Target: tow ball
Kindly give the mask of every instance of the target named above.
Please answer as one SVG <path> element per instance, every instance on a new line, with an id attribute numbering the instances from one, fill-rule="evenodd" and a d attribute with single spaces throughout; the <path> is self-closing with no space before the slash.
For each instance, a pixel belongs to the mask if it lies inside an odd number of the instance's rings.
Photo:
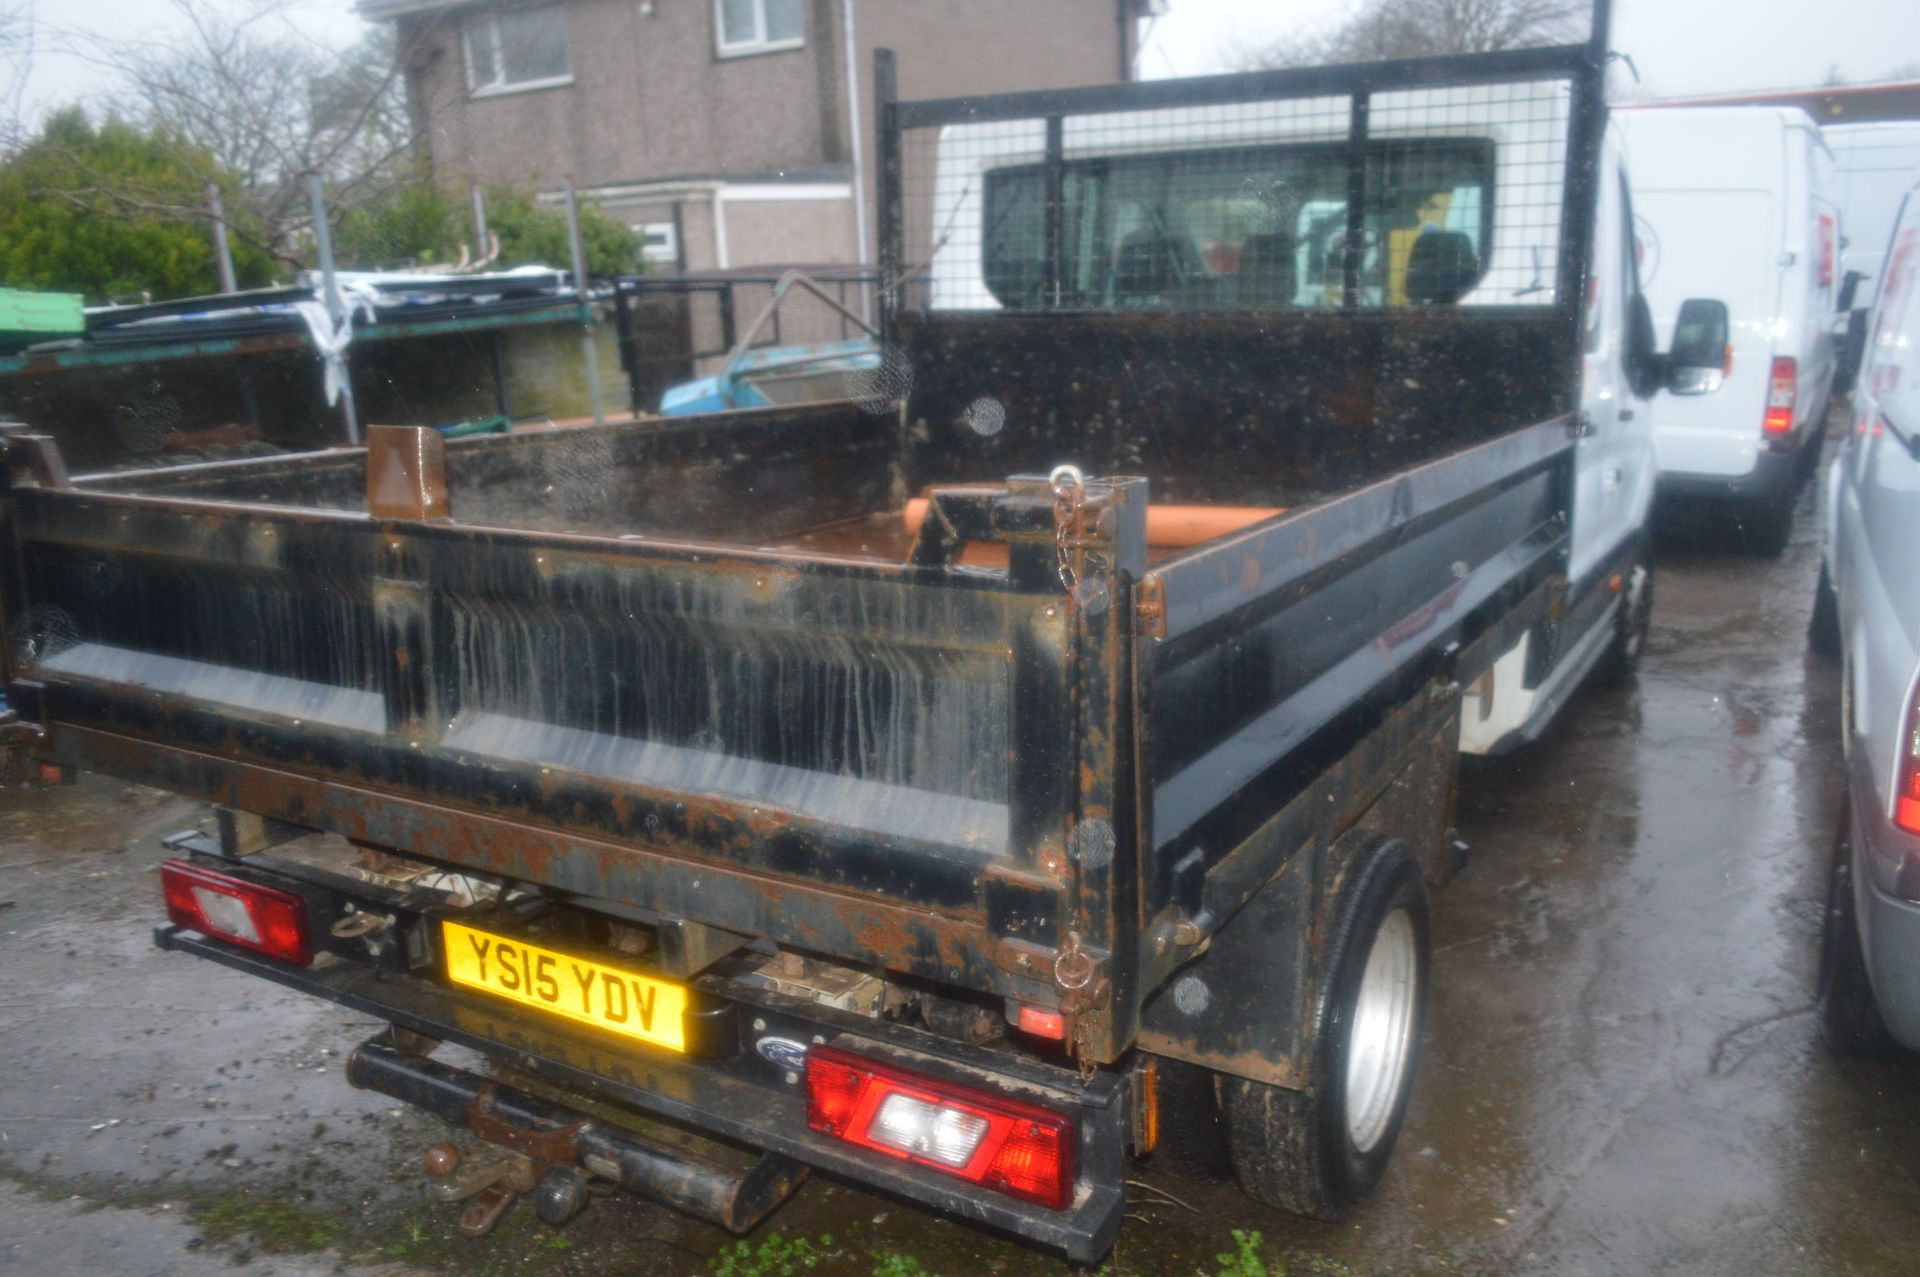
<path id="1" fill-rule="evenodd" d="M 458 1224 L 464 1236 L 476 1238 L 488 1235 L 519 1196 L 531 1194 L 535 1216 L 550 1226 L 563 1225 L 586 1207 L 589 1193 L 586 1177 L 578 1169 L 553 1164 L 542 1169 L 531 1156 L 485 1143 L 463 1154 L 457 1146 L 441 1142 L 426 1149 L 424 1167 L 432 1182 L 429 1194 L 440 1203 L 468 1202 Z"/>

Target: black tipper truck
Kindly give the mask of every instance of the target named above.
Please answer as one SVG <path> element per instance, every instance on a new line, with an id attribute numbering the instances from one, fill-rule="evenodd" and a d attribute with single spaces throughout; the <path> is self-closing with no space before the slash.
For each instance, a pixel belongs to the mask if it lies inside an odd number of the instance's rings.
<path id="1" fill-rule="evenodd" d="M 1338 1217 L 1366 1197 L 1392 1149 L 1414 1064 L 1426 978 L 1428 887 L 1446 878 L 1461 691 L 1525 634 L 1550 654 L 1570 605 L 1565 575 L 1604 44 L 944 102 L 894 102 L 888 60 L 879 67 L 885 360 L 863 397 L 845 402 L 450 441 L 415 428 L 375 428 L 365 449 L 69 479 L 48 440 L 10 431 L 0 521 L 12 738 L 59 767 L 96 770 L 217 804 L 218 826 L 175 839 L 159 945 L 346 1005 L 392 1026 L 353 1055 L 350 1081 L 424 1107 L 506 1151 L 481 1174 L 440 1152 L 433 1167 L 482 1228 L 522 1191 L 554 1223 L 581 1208 L 589 1178 L 611 1181 L 744 1231 L 818 1169 L 1089 1261 L 1111 1246 L 1123 1214 L 1128 1158 L 1227 1158 L 1252 1196 L 1305 1213 Z M 1066 244 L 1087 185 L 1067 161 L 1076 123 L 1324 102 L 1313 162 L 1337 166 L 1340 201 L 1288 213 L 1340 221 L 1332 238 L 1292 244 L 1278 303 L 1148 305 L 1153 288 L 1194 277 L 1148 226 L 1109 263 L 1134 305 L 1085 305 Z M 1549 302 L 1465 306 L 1415 277 L 1436 267 L 1385 209 L 1405 201 L 1411 144 L 1380 142 L 1386 101 L 1495 100 L 1545 87 L 1556 100 L 1546 218 L 1517 230 L 1481 209 L 1496 242 L 1516 234 Z M 916 200 L 910 168 L 953 129 L 1018 118 L 1039 136 L 1040 248 L 1021 287 L 1047 303 L 940 308 L 936 261 L 954 249 L 940 195 Z M 491 1054 L 527 1079 L 511 1087 L 435 1059 L 440 1042 Z M 623 1109 L 714 1138 L 699 1157 L 605 1116 Z M 1434 107 L 1434 130 L 1460 155 L 1461 119 Z M 1222 532 L 1207 511 L 1253 509 Z"/>

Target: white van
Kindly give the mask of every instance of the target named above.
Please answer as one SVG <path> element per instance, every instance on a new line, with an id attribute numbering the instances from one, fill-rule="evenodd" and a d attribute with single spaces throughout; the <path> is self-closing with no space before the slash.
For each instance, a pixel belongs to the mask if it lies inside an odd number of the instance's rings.
<path id="1" fill-rule="evenodd" d="M 1920 166 L 1920 120 L 1827 125 L 1820 132 L 1833 158 L 1834 174 L 1833 197 L 1839 207 L 1843 233 L 1840 266 L 1841 279 L 1857 274 L 1860 281 L 1850 300 L 1854 309 L 1868 311 L 1874 302 L 1882 264 L 1904 198 Z"/>
<path id="2" fill-rule="evenodd" d="M 1784 549 L 1791 524 L 1792 495 L 1817 453 L 1836 364 L 1834 341 L 1841 227 L 1839 209 L 1832 197 L 1832 160 L 1811 117 L 1794 107 L 1633 107 L 1618 111 L 1635 177 L 1641 273 L 1660 333 L 1670 334 L 1683 298 L 1722 298 L 1731 309 L 1732 335 L 1724 378 L 1700 384 L 1699 393 L 1662 397 L 1654 407 L 1654 442 L 1662 493 L 1735 499 L 1753 544 L 1771 554 Z"/>
<path id="3" fill-rule="evenodd" d="M 1122 120 L 1093 115 L 1067 119 L 1060 144 L 1068 164 L 1069 243 L 1077 245 L 1092 223 L 1105 256 L 1075 250 L 1069 281 L 1078 309 L 1334 308 L 1341 303 L 1347 174 L 1331 144 L 1346 137 L 1347 117 L 1310 100 L 1268 104 L 1258 113 L 1235 107 L 1184 107 Z M 1610 656 L 1629 668 L 1643 645 L 1653 592 L 1646 530 L 1656 484 L 1648 387 L 1629 376 L 1629 341 L 1637 313 L 1650 351 L 1653 337 L 1633 252 L 1631 200 L 1619 131 L 1609 127 L 1603 146 L 1586 317 L 1566 624 L 1578 627 L 1548 666 L 1525 635 L 1465 694 L 1461 748 L 1470 753 L 1498 753 L 1534 739 L 1585 677 Z M 1370 209 L 1359 279 L 1363 306 L 1450 306 L 1463 311 L 1552 307 L 1556 297 L 1554 244 L 1560 228 L 1558 175 L 1546 182 L 1539 166 L 1569 125 L 1565 86 L 1542 84 L 1493 102 L 1472 89 L 1422 91 L 1419 111 L 1376 112 L 1369 136 L 1381 145 L 1416 144 L 1421 157 L 1396 206 Z M 927 273 L 928 303 L 935 310 L 1023 309 L 1042 285 L 1044 127 L 1037 120 L 947 127 L 941 134 L 937 177 L 922 216 L 935 230 Z M 1725 310 L 1708 304 L 1715 350 L 1724 346 Z M 1459 270 L 1434 268 L 1434 246 L 1446 247 Z"/>
<path id="4" fill-rule="evenodd" d="M 1835 176 L 1834 196 L 1840 208 L 1843 231 L 1840 260 L 1841 290 L 1838 306 L 1847 316 L 1847 333 L 1836 374 L 1835 395 L 1844 395 L 1852 387 L 1863 349 L 1868 314 L 1875 300 L 1881 269 L 1901 203 L 1920 166 L 1920 121 L 1889 121 L 1825 126 L 1821 134 L 1834 158 Z"/>

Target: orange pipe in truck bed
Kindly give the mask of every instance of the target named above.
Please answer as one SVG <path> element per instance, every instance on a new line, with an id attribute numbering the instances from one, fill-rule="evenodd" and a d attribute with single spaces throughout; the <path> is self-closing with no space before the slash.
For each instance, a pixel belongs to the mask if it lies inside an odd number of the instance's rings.
<path id="1" fill-rule="evenodd" d="M 1167 549 L 1189 548 L 1232 533 L 1284 512 L 1285 508 L 1149 504 L 1147 518 L 1147 537 L 1150 546 Z M 929 507 L 928 498 L 913 498 L 908 501 L 903 512 L 903 520 L 909 537 L 916 537 Z"/>

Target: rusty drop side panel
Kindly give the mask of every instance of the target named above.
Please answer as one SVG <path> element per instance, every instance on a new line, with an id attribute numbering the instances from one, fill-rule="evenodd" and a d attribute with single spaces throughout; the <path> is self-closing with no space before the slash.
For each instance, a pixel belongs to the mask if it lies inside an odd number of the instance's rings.
<path id="1" fill-rule="evenodd" d="M 1454 659 L 1446 652 L 1510 612 L 1559 562 L 1568 435 L 1549 422 L 1148 566 L 1145 480 L 1089 481 L 1070 531 L 1088 589 L 1064 589 L 1056 494 L 1042 478 L 942 491 L 910 556 L 784 548 L 763 510 L 745 518 L 756 544 L 519 527 L 487 520 L 529 503 L 570 433 L 457 442 L 444 450 L 402 431 L 368 451 L 315 458 L 321 470 L 357 463 L 362 481 L 415 517 L 233 499 L 289 474 L 285 460 L 177 474 L 9 490 L 17 592 L 46 631 L 11 687 L 49 732 L 46 755 L 296 824 L 1068 1013 L 1081 1059 L 1112 1061 L 1136 1038 L 1141 1007 L 1180 957 L 1168 939 L 1222 927 L 1295 851 L 1252 835 Z M 878 438 L 852 492 L 824 486 L 787 515 L 804 522 L 874 500 L 898 420 L 847 406 L 727 415 L 693 433 L 639 423 L 592 430 L 587 451 L 648 473 L 698 452 L 732 485 L 754 486 L 769 454 L 807 453 L 818 437 Z M 965 543 L 1004 544 L 1006 570 L 968 567 Z M 1141 637 L 1136 594 L 1159 601 L 1161 638 Z M 471 463 L 493 486 L 470 514 Z M 639 492 L 642 479 L 615 473 L 606 492 Z"/>

